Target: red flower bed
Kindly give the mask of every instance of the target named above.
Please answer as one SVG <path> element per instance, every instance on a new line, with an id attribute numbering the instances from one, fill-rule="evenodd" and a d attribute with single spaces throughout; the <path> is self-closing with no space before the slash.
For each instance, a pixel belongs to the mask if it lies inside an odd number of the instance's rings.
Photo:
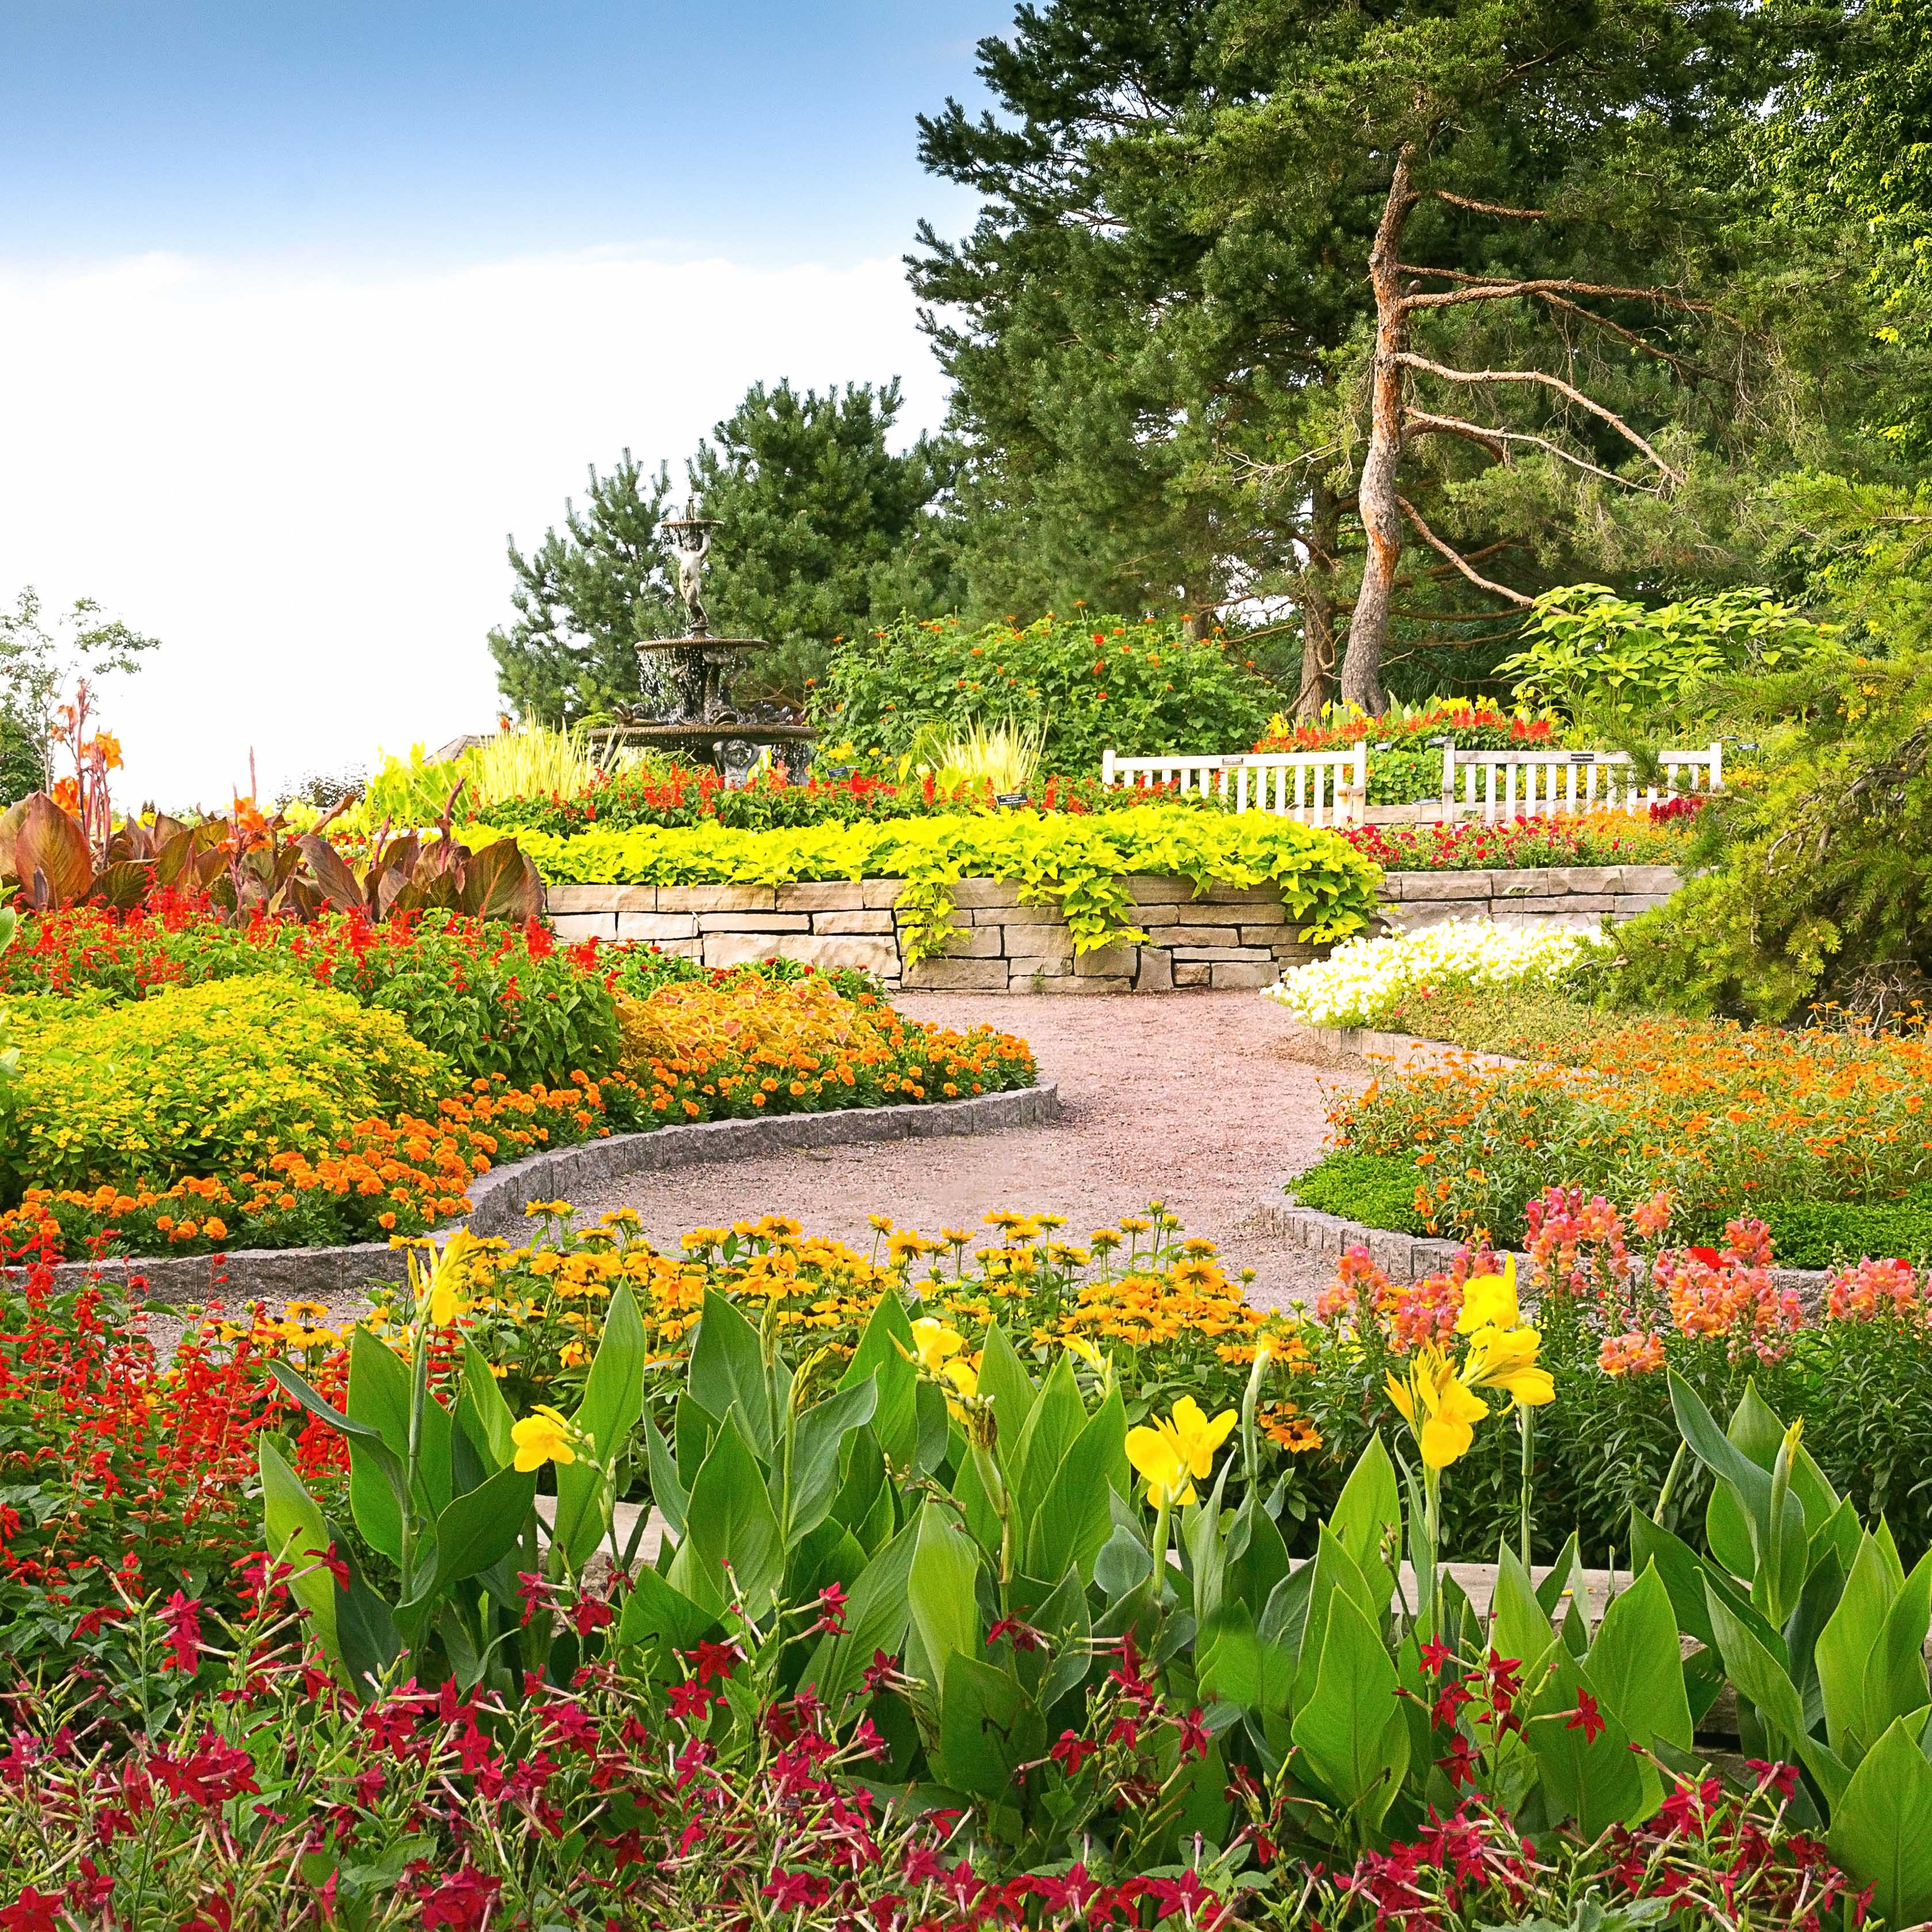
<path id="1" fill-rule="evenodd" d="M 337 1438 L 296 1409 L 267 1372 L 268 1359 L 290 1352 L 292 1330 L 251 1309 L 245 1325 L 224 1321 L 218 1305 L 188 1329 L 166 1365 L 148 1336 L 140 1280 L 125 1286 L 105 1273 L 76 1288 L 57 1291 L 48 1253 L 11 1251 L 0 1289 L 0 1624 L 8 1624 L 16 1659 L 68 1636 L 76 1621 L 113 1619 L 134 1599 L 202 1574 L 214 1601 L 234 1600 L 236 1561 L 259 1544 L 259 1504 L 252 1496 L 257 1435 L 266 1427 L 296 1432 L 302 1467 L 319 1481 L 343 1465 Z M 326 1384 L 340 1389 L 345 1372 L 333 1334 L 318 1330 L 312 1346 L 297 1352 Z M 223 1282 L 218 1261 L 211 1264 L 211 1290 L 218 1296 Z"/>

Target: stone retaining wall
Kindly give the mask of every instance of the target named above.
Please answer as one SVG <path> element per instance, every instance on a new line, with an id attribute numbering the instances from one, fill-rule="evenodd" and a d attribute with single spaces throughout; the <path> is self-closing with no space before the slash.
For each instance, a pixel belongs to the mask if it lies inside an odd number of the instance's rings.
<path id="1" fill-rule="evenodd" d="M 1022 904 L 1018 884 L 976 878 L 953 887 L 958 933 L 946 956 L 907 968 L 894 908 L 904 882 L 886 879 L 770 886 L 551 886 L 548 906 L 560 937 L 643 941 L 720 968 L 778 956 L 819 966 L 862 968 L 894 987 L 1079 994 L 1265 986 L 1321 950 L 1300 942 L 1276 888 L 1213 885 L 1198 898 L 1186 879 L 1136 874 L 1126 880 L 1148 945 L 1114 946 L 1076 957 L 1070 932 L 1054 906 Z M 1546 921 L 1595 930 L 1606 913 L 1623 917 L 1662 903 L 1678 879 L 1667 866 L 1386 874 L 1381 890 L 1384 928 L 1408 931 L 1457 916 L 1513 925 Z"/>

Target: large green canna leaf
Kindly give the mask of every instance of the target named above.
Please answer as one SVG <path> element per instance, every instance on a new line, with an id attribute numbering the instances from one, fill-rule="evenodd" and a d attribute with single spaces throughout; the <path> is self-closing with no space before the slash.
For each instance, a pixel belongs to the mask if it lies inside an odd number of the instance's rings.
<path id="1" fill-rule="evenodd" d="M 316 1559 L 328 1550 L 332 1543 L 320 1510 L 268 1435 L 259 1437 L 258 1459 L 263 1490 L 266 1550 L 272 1562 L 288 1562 L 298 1572 L 289 1586 L 296 1603 L 309 1614 L 310 1628 L 331 1662 L 339 1665 L 342 1658 L 337 1633 L 335 1581 Z"/>
<path id="2" fill-rule="evenodd" d="M 979 1390 L 992 1404 L 997 1432 L 997 1448 L 1010 1480 L 1017 1480 L 1020 1470 L 1019 1449 L 1039 1392 L 998 1323 L 988 1328 L 982 1348 L 979 1374 Z"/>
<path id="3" fill-rule="evenodd" d="M 1827 1732 L 1832 1750 L 1853 1766 L 1896 1719 L 1924 1708 L 1932 1695 L 1923 1652 L 1929 1623 L 1932 1623 L 1932 1552 L 1924 1557 L 1908 1576 L 1894 1584 L 1894 1564 L 1875 1537 L 1864 1537 L 1836 1610 L 1819 1636 L 1816 1652 Z"/>
<path id="4" fill-rule="evenodd" d="M 1774 1754 L 1788 1762 L 1800 1762 L 1810 1772 L 1831 1807 L 1838 1804 L 1846 1785 L 1847 1770 L 1841 1758 L 1805 1730 L 1802 1701 L 1784 1664 L 1724 1599 L 1714 1583 L 1707 1583 L 1707 1605 L 1726 1671 L 1740 1696 L 1755 1706 L 1766 1728 Z"/>
<path id="5" fill-rule="evenodd" d="M 1606 1697 L 1586 1669 L 1558 1645 L 1550 1675 L 1535 1699 L 1526 1732 L 1542 1775 L 1547 1808 L 1554 1816 L 1576 1819 L 1585 1838 L 1594 1838 L 1614 1824 L 1636 1824 L 1654 1808 L 1662 1796 L 1660 1780 L 1632 1754 L 1630 1737 L 1617 1720 Z M 1580 1698 L 1586 1694 L 1597 1702 L 1596 1721 L 1585 1721 Z"/>
<path id="6" fill-rule="evenodd" d="M 734 1406 L 739 1412 L 740 1426 L 761 1462 L 771 1462 L 775 1438 L 774 1419 L 758 1334 L 730 1300 L 707 1288 L 704 1300 L 702 1316 L 693 1346 L 687 1384 L 691 1396 L 710 1415 L 722 1420 Z"/>
<path id="7" fill-rule="evenodd" d="M 919 1447 L 916 1398 L 918 1373 L 908 1358 L 914 1347 L 910 1322 L 896 1294 L 881 1297 L 865 1329 L 840 1385 L 842 1389 L 875 1376 L 878 1387 L 877 1410 L 872 1425 L 884 1453 L 899 1468 L 910 1468 Z"/>
<path id="8" fill-rule="evenodd" d="M 1874 1703 L 1868 1674 L 1897 1591 L 1876 1538 L 1864 1536 L 1836 1608 L 1820 1634 L 1814 1653 L 1820 1684 L 1828 1740 L 1834 1753 L 1855 1765 L 1898 1712 L 1885 1711 L 1883 1723 L 1874 1723 Z"/>
<path id="9" fill-rule="evenodd" d="M 1331 1599 L 1336 1594 L 1347 1595 L 1373 1628 L 1386 1612 L 1388 1604 L 1325 1524 L 1318 1526 L 1317 1552 L 1312 1564 L 1304 1566 L 1310 1576 L 1292 1701 L 1294 1708 L 1300 1709 L 1312 1695 L 1322 1658 L 1321 1640 L 1328 1626 Z M 1264 1628 L 1270 1622 L 1264 1611 L 1262 1624 Z"/>
<path id="10" fill-rule="evenodd" d="M 870 1376 L 842 1389 L 796 1418 L 793 1441 L 788 1511 L 783 1527 L 787 1548 L 793 1547 L 826 1520 L 839 1490 L 842 1448 L 852 1432 L 871 1421 L 878 1406 L 877 1376 Z"/>
<path id="11" fill-rule="evenodd" d="M 1086 1427 L 1089 1420 L 1071 1364 L 1071 1358 L 1063 1354 L 1046 1377 L 1021 1432 L 1016 1456 L 1010 1450 L 1004 1460 L 1009 1485 L 1014 1490 L 1018 1506 L 1018 1523 L 1022 1548 L 1064 1458 Z M 1054 1564 L 1052 1574 L 1060 1574 L 1064 1563 Z"/>
<path id="12" fill-rule="evenodd" d="M 515 1545 L 535 1497 L 537 1478 L 535 1472 L 520 1472 L 512 1468 L 498 1471 L 478 1487 L 454 1498 L 436 1520 L 435 1581 L 438 1590 L 475 1575 L 496 1562 Z"/>
<path id="13" fill-rule="evenodd" d="M 1550 1664 L 1558 1644 L 1550 1617 L 1516 1553 L 1505 1538 L 1499 1545 L 1498 1572 L 1492 1593 L 1489 1644 L 1499 1658 L 1515 1661 L 1520 1666 L 1522 1682 L 1533 1688 Z"/>
<path id="14" fill-rule="evenodd" d="M 585 1384 L 584 1397 L 573 1419 L 577 1427 L 594 1441 L 600 1458 L 608 1460 L 621 1454 L 642 1412 L 644 1366 L 647 1352 L 642 1323 L 628 1285 L 620 1282 L 611 1297 L 598 1349 Z M 603 1477 L 586 1458 L 556 1467 L 557 1501 L 554 1534 L 574 1568 L 580 1568 L 596 1551 L 608 1528 L 609 1499 Z"/>
<path id="15" fill-rule="evenodd" d="M 464 1340 L 463 1379 L 464 1394 L 481 1430 L 476 1446 L 486 1451 L 494 1468 L 506 1468 L 513 1462 L 516 1449 L 512 1432 L 514 1419 L 488 1358 L 466 1336 Z"/>
<path id="16" fill-rule="evenodd" d="M 1312 1694 L 1295 1716 L 1291 1733 L 1294 1743 L 1337 1804 L 1357 1814 L 1365 1828 L 1376 1828 L 1396 1796 L 1409 1766 L 1409 1729 L 1396 1699 L 1396 1672 L 1377 1630 L 1345 1590 L 1331 1592 Z"/>
<path id="17" fill-rule="evenodd" d="M 1012 1802 L 1016 1768 L 1046 1754 L 1044 1726 L 1018 1682 L 1001 1670 L 956 1651 L 948 1658 L 944 1668 L 940 1749 L 935 1768 L 943 1784 L 994 1802 Z"/>
<path id="18" fill-rule="evenodd" d="M 896 1658 L 904 1642 L 910 1616 L 910 1580 L 920 1525 L 916 1518 L 874 1555 L 851 1588 L 845 1607 L 843 1632 L 823 1638 L 807 1666 L 802 1682 L 816 1684 L 820 1695 L 834 1708 L 858 1687 L 876 1652 Z"/>
<path id="19" fill-rule="evenodd" d="M 1915 1926 L 1932 1917 L 1932 1772 L 1918 1742 L 1926 1724 L 1924 1712 L 1895 1719 L 1867 1754 L 1834 1805 L 1827 1841 L 1832 1856 L 1857 1886 L 1874 1888 L 1873 1906 L 1887 1925 Z"/>
<path id="20" fill-rule="evenodd" d="M 762 1616 L 770 1609 L 783 1573 L 784 1544 L 760 1465 L 745 1439 L 735 1408 L 724 1420 L 689 1494 L 686 1546 L 720 1588 L 728 1564 L 746 1607 L 754 1616 Z"/>
<path id="21" fill-rule="evenodd" d="M 936 1503 L 925 1503 L 916 1520 L 916 1538 L 907 1585 L 911 1618 L 937 1683 L 943 1683 L 948 1658 L 956 1652 L 976 1658 L 979 1652 L 979 1618 L 975 1586 L 979 1564 L 974 1546 L 962 1532 L 952 1526 Z"/>
<path id="22" fill-rule="evenodd" d="M 1684 1685 L 1676 1620 L 1663 1578 L 1653 1564 L 1610 1604 L 1588 1654 L 1588 1675 L 1600 1700 L 1632 1741 L 1648 1750 L 1660 1742 L 1688 1751 L 1693 1745 L 1693 1724 Z"/>
<path id="23" fill-rule="evenodd" d="M 1105 1399 L 1064 1455 L 1034 1515 L 1027 1536 L 1025 1568 L 1034 1576 L 1063 1575 L 1070 1566 L 1078 1569 L 1082 1584 L 1091 1580 L 1094 1562 L 1112 1532 L 1111 1477 L 1124 1457 L 1126 1420 L 1117 1385 L 1109 1389 Z"/>
<path id="24" fill-rule="evenodd" d="M 716 1619 L 712 1610 L 683 1595 L 668 1581 L 647 1568 L 642 1571 L 626 1599 L 617 1634 L 617 1642 L 626 1646 L 661 1641 L 674 1650 L 690 1649 L 710 1630 Z"/>
<path id="25" fill-rule="evenodd" d="M 1392 1594 L 1394 1585 L 1384 1553 L 1400 1547 L 1402 1512 L 1394 1468 L 1378 1433 L 1371 1438 L 1346 1480 L 1330 1519 L 1330 1527 L 1364 1575 L 1374 1582 L 1386 1580 L 1387 1591 Z"/>

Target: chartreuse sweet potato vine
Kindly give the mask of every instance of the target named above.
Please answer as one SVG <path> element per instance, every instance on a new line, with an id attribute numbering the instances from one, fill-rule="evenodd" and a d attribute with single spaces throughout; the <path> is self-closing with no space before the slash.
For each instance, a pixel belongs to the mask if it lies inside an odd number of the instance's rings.
<path id="1" fill-rule="evenodd" d="M 951 885 L 968 876 L 1017 882 L 1026 902 L 1058 904 L 1081 952 L 1145 937 L 1134 927 L 1128 878 L 1140 874 L 1188 878 L 1201 892 L 1212 884 L 1276 885 L 1309 942 L 1342 938 L 1365 928 L 1372 913 L 1378 868 L 1333 833 L 1258 814 L 1194 814 L 1150 807 L 1090 819 L 1028 811 L 762 831 L 728 830 L 712 824 L 558 836 L 526 832 L 522 843 L 550 884 L 762 884 L 874 878 L 905 880 L 898 904 L 909 960 L 941 952 L 952 929 Z"/>

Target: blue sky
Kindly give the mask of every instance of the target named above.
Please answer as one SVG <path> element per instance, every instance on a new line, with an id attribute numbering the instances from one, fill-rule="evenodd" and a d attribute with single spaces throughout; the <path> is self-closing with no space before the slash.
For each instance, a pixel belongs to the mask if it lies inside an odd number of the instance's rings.
<path id="1" fill-rule="evenodd" d="M 634 244 L 767 263 L 812 256 L 842 262 L 903 249 L 920 214 L 956 218 L 969 205 L 917 166 L 914 116 L 952 94 L 976 100 L 972 44 L 1011 20 L 1003 0 L 841 0 L 838 4 L 782 4 L 782 0 L 516 0 L 447 4 L 208 4 L 204 0 L 106 4 L 97 0 L 8 0 L 0 9 L 0 233 L 16 258 L 102 250 L 274 251 L 446 260 L 508 250 Z"/>
<path id="2" fill-rule="evenodd" d="M 586 476 L 626 448 L 677 466 L 754 380 L 811 386 L 904 377 L 903 436 L 940 423 L 946 392 L 917 323 L 901 262 L 922 214 L 954 234 L 970 224 L 970 200 L 920 170 L 913 117 L 953 94 L 976 102 L 972 44 L 1010 22 L 1010 0 L 861 0 L 816 7 L 746 0 L 303 5 L 0 0 L 0 334 L 18 379 L 0 389 L 0 602 L 31 584 L 51 608 L 85 594 L 163 641 L 146 669 L 101 694 L 129 757 L 125 790 L 176 806 L 220 800 L 256 752 L 264 790 L 488 725 L 498 710 L 486 632 L 510 614 L 505 537 L 536 543 Z"/>

